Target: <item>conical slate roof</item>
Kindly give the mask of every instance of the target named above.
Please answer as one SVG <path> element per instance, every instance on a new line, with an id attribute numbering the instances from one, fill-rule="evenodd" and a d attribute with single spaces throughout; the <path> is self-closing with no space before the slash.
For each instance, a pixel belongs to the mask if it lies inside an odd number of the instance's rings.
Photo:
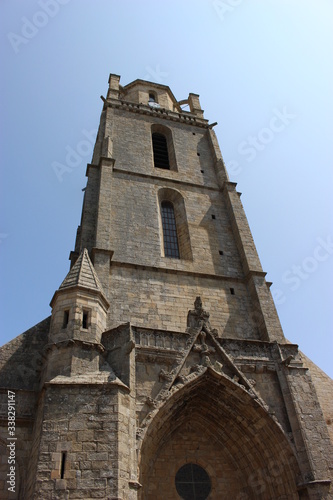
<path id="1" fill-rule="evenodd" d="M 66 288 L 78 286 L 92 290 L 98 291 L 104 295 L 103 289 L 93 265 L 89 257 L 87 249 L 84 249 L 60 286 L 59 290 L 67 289 Z"/>

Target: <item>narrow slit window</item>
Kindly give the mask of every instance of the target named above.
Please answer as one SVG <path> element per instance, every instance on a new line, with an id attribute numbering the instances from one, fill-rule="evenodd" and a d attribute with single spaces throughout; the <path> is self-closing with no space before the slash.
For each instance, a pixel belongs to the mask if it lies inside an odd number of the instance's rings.
<path id="1" fill-rule="evenodd" d="M 66 456 L 66 452 L 62 452 L 61 461 L 61 467 L 60 474 L 62 480 L 64 477 L 65 472 Z"/>
<path id="2" fill-rule="evenodd" d="M 67 327 L 69 320 L 69 310 L 65 310 L 64 313 L 63 319 L 63 323 L 62 328 L 67 328 Z"/>
<path id="3" fill-rule="evenodd" d="M 174 209 L 172 202 L 164 201 L 161 204 L 162 225 L 163 229 L 164 253 L 165 257 L 180 258 L 178 242 L 177 234 L 177 230 Z"/>
<path id="4" fill-rule="evenodd" d="M 89 314 L 87 310 L 86 312 L 85 309 L 82 314 L 82 327 L 83 329 L 87 329 L 88 327 Z"/>
<path id="5" fill-rule="evenodd" d="M 152 136 L 154 163 L 155 168 L 159 168 L 166 169 L 170 170 L 170 167 L 168 151 L 167 141 L 166 137 L 162 134 L 158 133 L 153 133 Z"/>

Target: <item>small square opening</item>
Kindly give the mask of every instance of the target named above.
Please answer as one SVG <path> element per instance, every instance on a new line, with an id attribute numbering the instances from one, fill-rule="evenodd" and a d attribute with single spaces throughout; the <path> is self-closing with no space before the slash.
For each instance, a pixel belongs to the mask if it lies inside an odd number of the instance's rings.
<path id="1" fill-rule="evenodd" d="M 213 213 L 212 215 L 212 219 L 215 220 L 216 218 L 216 217 Z"/>
<path id="2" fill-rule="evenodd" d="M 156 97 L 155 93 L 151 92 L 149 92 L 149 97 L 148 102 L 151 103 L 156 103 L 157 101 L 156 102 Z"/>
<path id="3" fill-rule="evenodd" d="M 235 291 L 234 288 L 230 288 L 230 293 L 231 295 L 235 295 Z"/>
<path id="4" fill-rule="evenodd" d="M 219 252 L 219 253 L 221 256 L 225 254 L 224 253 L 221 249 Z"/>

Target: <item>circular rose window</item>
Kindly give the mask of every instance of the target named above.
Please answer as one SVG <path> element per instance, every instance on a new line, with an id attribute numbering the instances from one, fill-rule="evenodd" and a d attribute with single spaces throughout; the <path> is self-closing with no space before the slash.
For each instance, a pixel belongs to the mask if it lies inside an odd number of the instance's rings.
<path id="1" fill-rule="evenodd" d="M 176 474 L 175 483 L 177 491 L 180 496 L 183 500 L 206 500 L 211 490 L 211 482 L 207 472 L 203 468 L 196 464 L 189 463 L 181 467 Z"/>

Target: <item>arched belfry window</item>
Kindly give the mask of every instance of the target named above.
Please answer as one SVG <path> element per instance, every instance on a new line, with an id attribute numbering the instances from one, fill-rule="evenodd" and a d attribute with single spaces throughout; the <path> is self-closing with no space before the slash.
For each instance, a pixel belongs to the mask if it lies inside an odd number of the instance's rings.
<path id="1" fill-rule="evenodd" d="M 154 164 L 155 168 L 159 168 L 171 170 L 170 169 L 169 157 L 168 152 L 167 139 L 163 134 L 159 133 L 153 133 L 152 136 L 153 148 L 154 160 Z"/>
<path id="2" fill-rule="evenodd" d="M 177 171 L 177 165 L 174 144 L 173 140 L 172 131 L 167 127 L 163 125 L 159 124 L 153 124 L 151 128 L 152 138 L 152 147 L 154 168 Z"/>
<path id="3" fill-rule="evenodd" d="M 164 252 L 165 257 L 180 258 L 178 242 L 176 221 L 175 217 L 175 213 L 173 204 L 169 201 L 162 201 L 161 206 L 161 211 L 163 234 Z"/>

